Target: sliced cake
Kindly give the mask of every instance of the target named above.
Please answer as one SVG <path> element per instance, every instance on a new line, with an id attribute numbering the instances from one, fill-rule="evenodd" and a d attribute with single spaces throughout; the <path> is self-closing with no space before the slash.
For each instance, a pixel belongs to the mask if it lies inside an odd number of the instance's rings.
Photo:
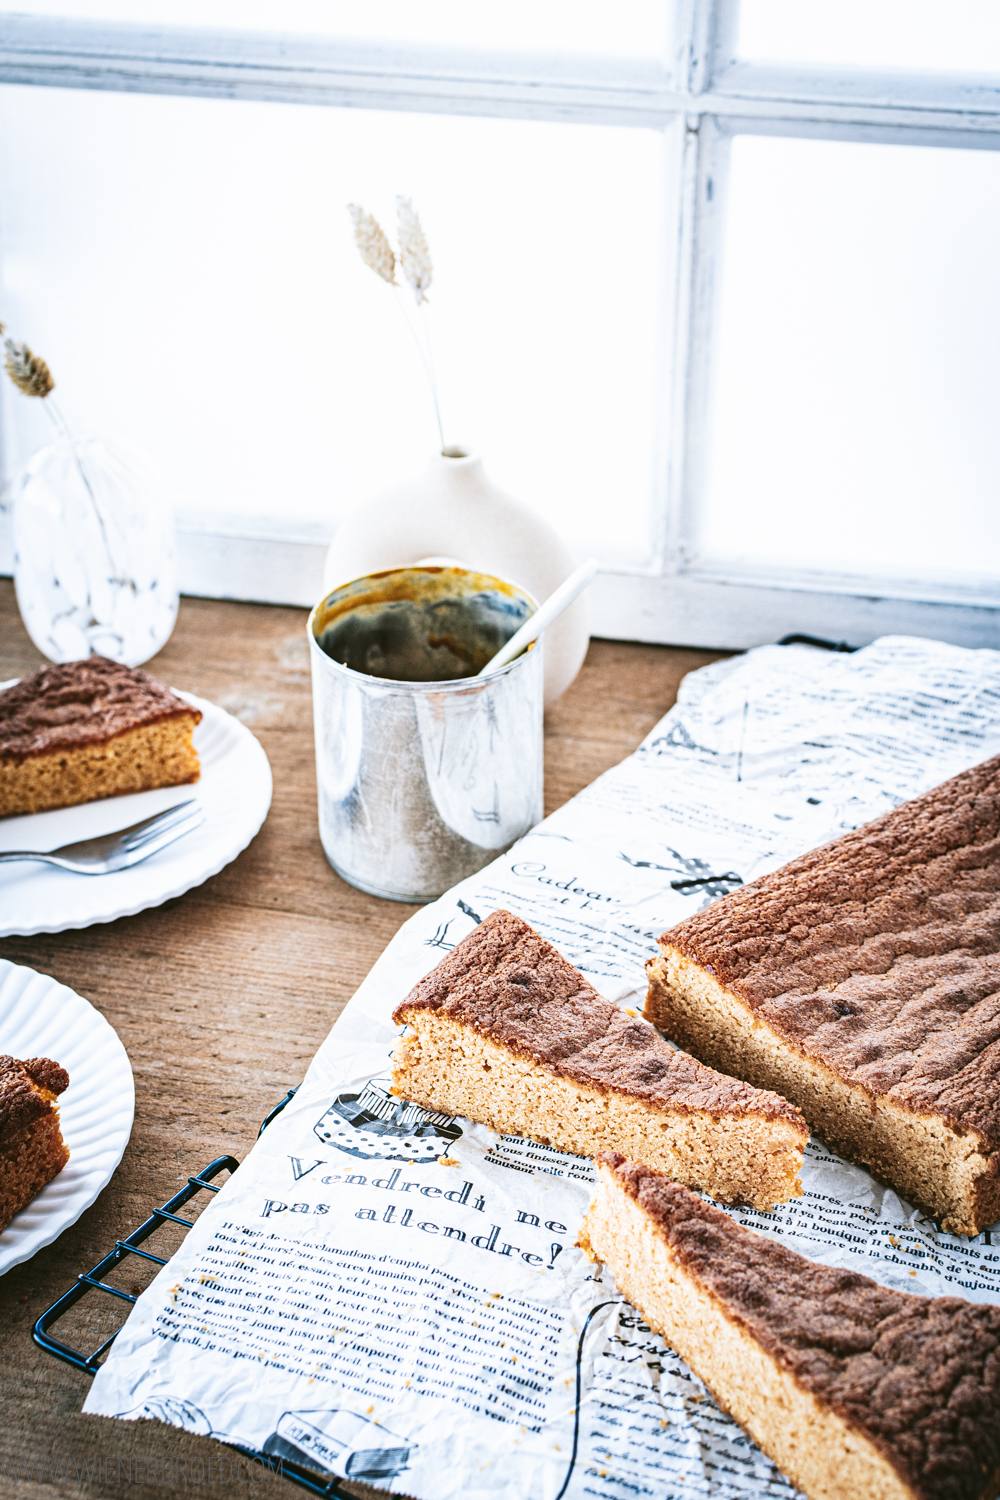
<path id="1" fill-rule="evenodd" d="M 930 1299 L 886 1289 L 858 1273 L 820 1266 L 765 1237 L 745 1229 L 691 1192 L 644 1166 L 610 1153 L 598 1158 L 598 1190 L 579 1241 L 592 1257 L 608 1264 L 619 1289 L 713 1392 L 714 1396 L 809 1500 L 994 1500 L 1000 1488 L 1000 1308 L 950 1298 Z"/>
<path id="2" fill-rule="evenodd" d="M 6 1228 L 15 1214 L 27 1205 L 62 1169 L 70 1158 L 62 1137 L 56 1098 L 67 1088 L 69 1080 L 67 1072 L 51 1059 L 41 1058 L 19 1061 L 9 1056 L 0 1056 L 0 1231 Z"/>
<path id="3" fill-rule="evenodd" d="M 0 816 L 38 812 L 122 794 L 197 781 L 200 773 L 199 760 L 191 739 L 202 713 L 145 673 L 100 656 L 40 669 L 0 693 Z"/>
<path id="4" fill-rule="evenodd" d="M 646 1017 L 706 1063 L 780 1093 L 799 1107 L 813 1130 L 837 1151 L 866 1167 L 953 1232 L 971 1236 L 1000 1219 L 1000 756 L 960 775 L 853 832 L 728 895 L 662 936 L 662 956 L 650 961 Z"/>
<path id="5" fill-rule="evenodd" d="M 802 1192 L 798 1177 L 808 1132 L 800 1113 L 783 1099 L 711 1070 L 663 1040 L 649 1023 L 604 998 L 558 951 L 518 917 L 501 909 L 482 922 L 396 1009 L 394 1020 L 408 1028 L 394 1054 L 393 1093 L 405 1099 L 585 1156 L 610 1148 L 640 1155 L 681 1182 L 697 1186 L 721 1201 L 768 1209 Z"/>

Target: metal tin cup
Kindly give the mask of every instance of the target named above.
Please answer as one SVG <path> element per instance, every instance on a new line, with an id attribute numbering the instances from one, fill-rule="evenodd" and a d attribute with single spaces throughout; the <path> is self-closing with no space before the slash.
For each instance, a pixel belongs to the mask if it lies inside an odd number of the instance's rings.
<path id="1" fill-rule="evenodd" d="M 457 567 L 418 566 L 375 573 L 331 591 L 312 611 L 308 624 L 312 670 L 320 835 L 329 863 L 348 882 L 373 895 L 408 902 L 428 902 L 487 864 L 539 821 L 543 812 L 542 753 L 543 665 L 541 641 L 489 678 L 474 676 L 538 606 L 528 593 L 498 578 Z"/>

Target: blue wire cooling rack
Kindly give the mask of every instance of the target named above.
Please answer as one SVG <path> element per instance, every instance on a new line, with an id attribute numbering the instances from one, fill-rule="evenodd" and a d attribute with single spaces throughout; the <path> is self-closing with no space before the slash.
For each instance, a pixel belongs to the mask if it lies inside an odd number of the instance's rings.
<path id="1" fill-rule="evenodd" d="M 224 1173 L 233 1173 L 240 1163 L 232 1156 L 219 1156 L 187 1181 L 186 1185 L 164 1204 L 153 1209 L 148 1218 L 125 1239 L 116 1240 L 114 1248 L 90 1270 L 79 1276 L 74 1284 L 38 1318 L 33 1331 L 34 1340 L 43 1350 L 88 1375 L 95 1375 L 118 1333 L 118 1329 L 88 1355 L 54 1337 L 49 1330 L 84 1298 L 94 1293 L 103 1293 L 132 1306 L 138 1296 L 103 1279 L 132 1255 L 161 1267 L 167 1263 L 167 1259 L 141 1246 L 166 1224 L 179 1225 L 187 1232 L 195 1221 L 178 1213 L 201 1192 L 217 1193 L 221 1187 L 212 1180 Z M 263 1465 L 313 1494 L 332 1500 L 353 1500 L 340 1479 L 326 1475 L 294 1461 L 237 1444 L 226 1444 L 249 1460 L 259 1459 Z M 269 1113 L 262 1123 L 258 1135 L 266 1129 L 295 1095 L 294 1087 Z"/>

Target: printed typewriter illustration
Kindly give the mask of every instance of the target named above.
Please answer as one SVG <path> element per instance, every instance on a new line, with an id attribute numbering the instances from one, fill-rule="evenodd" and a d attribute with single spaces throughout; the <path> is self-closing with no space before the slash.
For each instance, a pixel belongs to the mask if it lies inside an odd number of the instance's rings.
<path id="1" fill-rule="evenodd" d="M 383 1160 L 415 1165 L 437 1162 L 463 1133 L 455 1118 L 394 1097 L 389 1093 L 389 1079 L 376 1079 L 367 1083 L 359 1094 L 349 1093 L 340 1094 L 314 1127 L 314 1132 L 321 1142 L 362 1160 Z"/>
<path id="2" fill-rule="evenodd" d="M 343 1478 L 367 1481 L 389 1480 L 406 1468 L 415 1445 L 406 1442 L 375 1422 L 346 1410 L 321 1410 L 286 1411 L 278 1421 L 275 1432 L 264 1442 L 263 1450 L 268 1456 L 322 1469 Z"/>

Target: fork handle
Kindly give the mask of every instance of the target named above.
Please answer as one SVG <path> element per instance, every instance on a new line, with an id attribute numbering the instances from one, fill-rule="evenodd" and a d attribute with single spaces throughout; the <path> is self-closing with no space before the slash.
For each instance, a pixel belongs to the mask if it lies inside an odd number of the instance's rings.
<path id="1" fill-rule="evenodd" d="M 7 862 L 33 860 L 48 863 L 56 864 L 60 862 L 50 854 L 37 851 L 5 851 L 0 853 L 0 862 Z"/>

